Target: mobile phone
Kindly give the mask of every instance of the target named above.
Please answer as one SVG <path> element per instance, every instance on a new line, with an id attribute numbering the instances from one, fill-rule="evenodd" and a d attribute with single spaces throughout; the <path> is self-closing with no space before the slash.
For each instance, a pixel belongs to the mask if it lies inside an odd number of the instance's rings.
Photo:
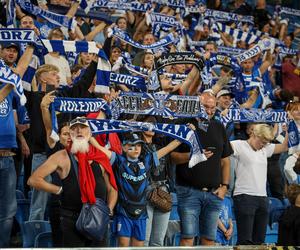
<path id="1" fill-rule="evenodd" d="M 212 151 L 216 150 L 216 147 L 214 147 L 210 146 L 212 147 L 207 147 L 206 150 Z"/>

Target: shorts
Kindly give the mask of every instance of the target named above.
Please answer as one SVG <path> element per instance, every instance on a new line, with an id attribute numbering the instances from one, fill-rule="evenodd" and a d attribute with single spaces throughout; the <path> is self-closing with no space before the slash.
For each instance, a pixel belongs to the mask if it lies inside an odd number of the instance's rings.
<path id="1" fill-rule="evenodd" d="M 194 238 L 195 236 L 199 236 L 211 240 L 215 241 L 218 222 L 219 214 L 221 210 L 223 200 L 213 193 L 211 192 L 207 192 L 192 188 L 193 187 L 180 186 L 176 186 L 178 203 L 178 211 L 180 218 L 181 228 L 181 232 L 182 238 Z"/>
<path id="2" fill-rule="evenodd" d="M 114 232 L 118 237 L 129 237 L 129 238 L 133 237 L 138 240 L 140 241 L 144 241 L 145 240 L 146 232 L 146 219 L 131 219 L 123 215 L 116 215 L 113 222 Z"/>

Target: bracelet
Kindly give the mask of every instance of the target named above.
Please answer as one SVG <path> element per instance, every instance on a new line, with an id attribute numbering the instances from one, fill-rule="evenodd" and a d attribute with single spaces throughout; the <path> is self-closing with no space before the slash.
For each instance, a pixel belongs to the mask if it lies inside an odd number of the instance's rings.
<path id="1" fill-rule="evenodd" d="M 61 185 L 58 191 L 58 192 L 55 193 L 56 195 L 60 195 L 61 194 L 63 190 L 62 186 Z"/>

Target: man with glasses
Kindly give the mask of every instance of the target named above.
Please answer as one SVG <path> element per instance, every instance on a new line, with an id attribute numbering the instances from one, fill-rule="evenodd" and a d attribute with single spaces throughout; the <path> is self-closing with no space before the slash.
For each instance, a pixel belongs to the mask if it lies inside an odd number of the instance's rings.
<path id="1" fill-rule="evenodd" d="M 189 156 L 190 154 L 189 149 L 183 145 L 179 147 L 179 151 L 170 154 L 176 165 L 176 186 L 178 201 L 178 210 L 180 218 L 181 228 L 181 240 L 180 244 L 184 246 L 193 246 L 194 237 L 200 235 L 202 245 L 214 245 L 216 236 L 217 224 L 223 199 L 229 187 L 230 171 L 230 164 L 229 157 L 232 152 L 232 150 L 226 135 L 226 131 L 220 122 L 212 119 L 216 110 L 216 98 L 211 94 L 206 92 L 201 95 L 200 99 L 209 117 L 209 121 L 203 124 L 200 120 L 194 119 L 187 121 L 196 127 L 196 132 L 200 138 L 207 160 L 198 164 L 192 168 L 188 167 Z"/>

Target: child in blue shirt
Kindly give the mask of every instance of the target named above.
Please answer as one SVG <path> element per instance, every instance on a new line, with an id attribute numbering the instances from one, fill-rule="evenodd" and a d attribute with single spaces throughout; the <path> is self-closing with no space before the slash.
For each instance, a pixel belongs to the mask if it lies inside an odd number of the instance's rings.
<path id="1" fill-rule="evenodd" d="M 166 146 L 155 152 L 143 154 L 143 158 L 140 157 L 141 154 L 143 141 L 137 133 L 129 133 L 123 142 L 123 154 L 121 155 L 100 146 L 102 151 L 106 154 L 111 161 L 118 187 L 118 204 L 116 208 L 116 214 L 114 220 L 114 226 L 115 232 L 118 237 L 118 243 L 120 247 L 135 246 L 144 246 L 145 235 L 146 231 L 146 222 L 147 216 L 146 207 L 147 203 L 146 196 L 146 189 L 149 184 L 148 179 L 150 175 L 151 166 L 155 164 L 159 159 L 172 151 L 182 143 L 177 140 L 174 140 Z"/>
<path id="2" fill-rule="evenodd" d="M 232 205 L 229 197 L 225 197 L 223 201 L 221 210 L 219 216 L 217 232 L 216 238 L 216 242 L 222 245 L 228 245 L 229 243 L 229 241 L 232 236 L 233 231 L 232 214 L 232 209 L 231 207 Z"/>

